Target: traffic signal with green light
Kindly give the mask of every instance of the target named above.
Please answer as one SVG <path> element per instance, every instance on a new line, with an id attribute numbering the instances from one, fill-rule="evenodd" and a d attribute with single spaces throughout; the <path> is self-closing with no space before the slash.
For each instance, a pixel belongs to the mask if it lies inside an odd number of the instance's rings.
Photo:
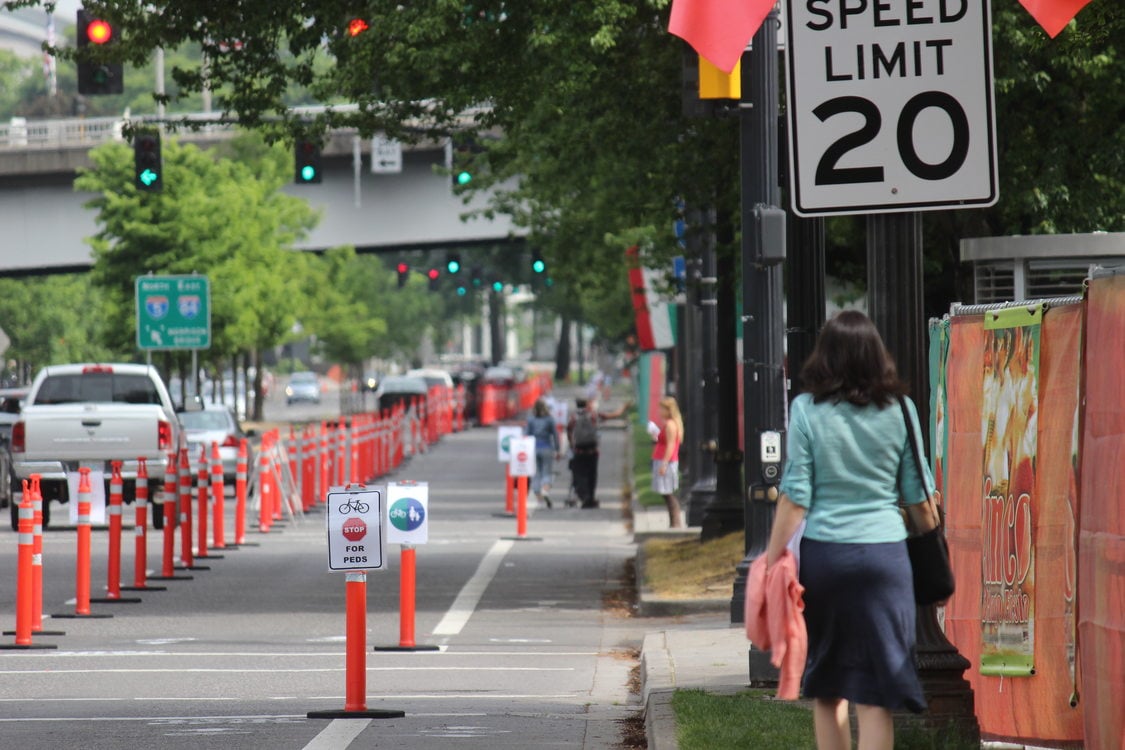
<path id="1" fill-rule="evenodd" d="M 473 267 L 470 272 L 471 283 L 474 288 L 480 288 L 483 284 L 483 278 L 482 269 L 479 267 Z"/>
<path id="2" fill-rule="evenodd" d="M 295 142 L 295 183 L 300 184 L 316 184 L 322 182 L 321 150 L 319 144 L 309 140 L 299 139 Z"/>
<path id="3" fill-rule="evenodd" d="M 89 50 L 97 50 L 99 56 L 116 45 L 118 37 L 115 28 L 110 22 L 79 9 L 77 13 L 77 43 L 79 59 L 77 68 L 78 80 L 78 93 L 84 95 L 106 95 L 121 94 L 123 90 L 123 64 L 90 59 L 83 53 Z"/>
<path id="4" fill-rule="evenodd" d="M 446 269 L 449 274 L 456 274 L 460 272 L 461 268 L 461 262 L 460 257 L 457 253 L 447 254 L 446 261 Z"/>
<path id="5" fill-rule="evenodd" d="M 480 165 L 480 156 L 485 150 L 472 137 L 461 134 L 451 136 L 449 143 L 448 161 L 453 189 L 466 187 L 473 182 L 476 171 Z"/>
<path id="6" fill-rule="evenodd" d="M 504 287 L 504 283 L 499 280 L 494 280 L 492 283 L 492 290 L 497 293 L 503 292 Z"/>
<path id="7" fill-rule="evenodd" d="M 532 271 L 536 274 L 543 274 L 546 270 L 546 264 L 539 251 L 534 251 L 532 256 L 531 267 Z"/>
<path id="8" fill-rule="evenodd" d="M 161 137 L 158 131 L 137 131 L 134 136 L 134 183 L 137 190 L 145 192 L 161 192 L 163 187 L 162 170 Z"/>
<path id="9" fill-rule="evenodd" d="M 429 287 L 430 291 L 440 291 L 440 271 L 436 268 L 431 268 L 427 273 L 429 281 Z"/>
<path id="10" fill-rule="evenodd" d="M 408 281 L 410 270 L 410 266 L 404 262 L 397 263 L 397 284 L 400 289 L 405 287 Z"/>

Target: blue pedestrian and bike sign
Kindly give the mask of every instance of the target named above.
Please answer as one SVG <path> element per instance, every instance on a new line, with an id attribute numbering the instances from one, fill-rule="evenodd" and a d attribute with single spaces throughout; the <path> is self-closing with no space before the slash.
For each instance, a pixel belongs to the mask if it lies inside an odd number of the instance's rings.
<path id="1" fill-rule="evenodd" d="M 428 482 L 392 482 L 387 485 L 387 543 L 398 543 L 408 545 L 423 544 L 428 541 Z"/>

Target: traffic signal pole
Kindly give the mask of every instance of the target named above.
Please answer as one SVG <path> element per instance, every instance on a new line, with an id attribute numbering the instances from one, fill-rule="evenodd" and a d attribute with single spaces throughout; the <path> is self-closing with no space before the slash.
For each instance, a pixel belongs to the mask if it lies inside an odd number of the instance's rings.
<path id="1" fill-rule="evenodd" d="M 731 605 L 731 622 L 742 622 L 749 560 L 765 551 L 773 517 L 781 466 L 780 450 L 775 461 L 763 462 L 763 445 L 778 439 L 784 444 L 786 409 L 783 357 L 782 266 L 784 236 L 779 249 L 776 236 L 766 236 L 769 217 L 779 214 L 780 188 L 778 181 L 778 93 L 777 10 L 775 6 L 756 33 L 751 48 L 742 54 L 740 117 L 740 169 L 742 218 L 743 326 L 744 451 L 743 464 L 747 492 L 744 498 L 745 558 L 738 568 Z M 769 665 L 768 654 L 752 647 L 749 658 L 751 682 L 771 681 L 777 672 Z"/>

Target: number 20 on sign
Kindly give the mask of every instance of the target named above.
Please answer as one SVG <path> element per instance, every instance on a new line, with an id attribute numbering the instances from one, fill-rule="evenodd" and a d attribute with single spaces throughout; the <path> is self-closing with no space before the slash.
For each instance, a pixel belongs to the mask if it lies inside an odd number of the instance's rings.
<path id="1" fill-rule="evenodd" d="M 992 76 L 991 25 L 988 0 L 789 0 L 787 22 L 788 96 L 790 181 L 794 212 L 807 216 L 989 206 L 998 200 Z"/>

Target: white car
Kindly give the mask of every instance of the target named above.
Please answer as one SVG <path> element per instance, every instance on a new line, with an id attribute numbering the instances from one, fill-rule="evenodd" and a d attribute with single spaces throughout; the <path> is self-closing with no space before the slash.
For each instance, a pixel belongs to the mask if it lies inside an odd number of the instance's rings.
<path id="1" fill-rule="evenodd" d="M 302 372 L 296 372 L 291 375 L 285 390 L 287 406 L 297 402 L 304 401 L 319 404 L 321 399 L 322 391 L 318 376 L 315 372 L 306 371 Z"/>

